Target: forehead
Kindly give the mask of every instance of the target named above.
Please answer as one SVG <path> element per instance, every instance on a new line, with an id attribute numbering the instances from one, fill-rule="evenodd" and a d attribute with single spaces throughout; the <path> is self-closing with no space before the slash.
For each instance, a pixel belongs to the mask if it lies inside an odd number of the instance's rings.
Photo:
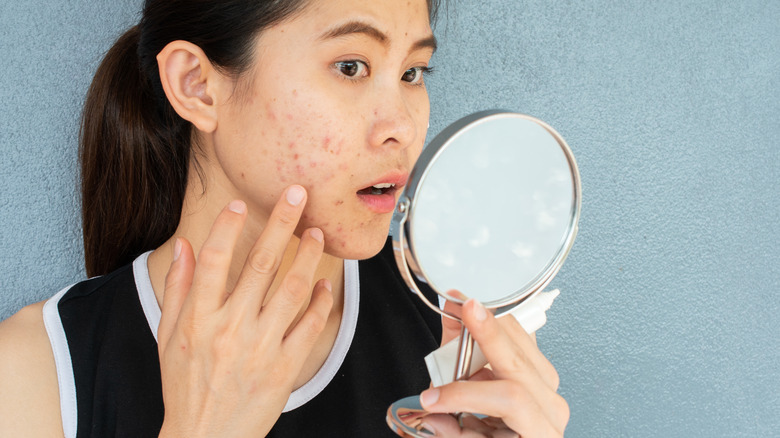
<path id="1" fill-rule="evenodd" d="M 281 24 L 282 27 L 289 27 L 289 31 L 295 30 L 301 34 L 300 36 L 309 39 L 321 39 L 334 29 L 346 23 L 353 22 L 359 22 L 364 23 L 376 29 L 398 43 L 407 39 L 412 41 L 429 37 L 432 33 L 429 20 L 428 2 L 423 0 L 311 0 L 300 13 L 293 16 L 286 22 Z"/>

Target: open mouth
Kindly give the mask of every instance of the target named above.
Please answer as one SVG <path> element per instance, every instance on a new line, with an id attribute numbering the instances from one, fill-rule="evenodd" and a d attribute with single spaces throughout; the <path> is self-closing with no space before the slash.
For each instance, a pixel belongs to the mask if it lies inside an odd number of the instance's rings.
<path id="1" fill-rule="evenodd" d="M 360 195 L 377 195 L 394 194 L 396 189 L 395 184 L 389 183 L 382 183 L 380 184 L 376 184 L 372 186 L 362 189 L 357 192 Z"/>

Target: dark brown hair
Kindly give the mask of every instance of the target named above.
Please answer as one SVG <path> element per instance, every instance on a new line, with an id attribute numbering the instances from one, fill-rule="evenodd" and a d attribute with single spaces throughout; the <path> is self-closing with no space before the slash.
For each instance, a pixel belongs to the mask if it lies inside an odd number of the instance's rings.
<path id="1" fill-rule="evenodd" d="M 146 0 L 141 21 L 122 35 L 108 52 L 98 68 L 87 95 L 82 116 L 79 153 L 81 171 L 82 215 L 86 270 L 89 276 L 102 275 L 130 262 L 141 253 L 159 246 L 173 235 L 180 219 L 192 149 L 192 125 L 176 114 L 163 92 L 156 59 L 157 54 L 171 41 L 184 40 L 199 46 L 214 65 L 222 71 L 237 77 L 251 66 L 255 37 L 263 30 L 301 11 L 310 0 Z M 435 16 L 439 0 L 428 0 L 431 21 Z"/>

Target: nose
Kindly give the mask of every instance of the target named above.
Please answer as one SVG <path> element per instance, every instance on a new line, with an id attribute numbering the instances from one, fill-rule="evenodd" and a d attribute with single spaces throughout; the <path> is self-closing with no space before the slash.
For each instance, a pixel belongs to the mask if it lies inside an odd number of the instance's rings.
<path id="1" fill-rule="evenodd" d="M 369 144 L 373 147 L 388 147 L 405 148 L 413 144 L 417 138 L 418 132 L 417 121 L 411 103 L 407 101 L 400 90 L 395 90 L 391 93 L 379 93 L 376 105 L 371 116 L 371 121 L 369 137 Z"/>

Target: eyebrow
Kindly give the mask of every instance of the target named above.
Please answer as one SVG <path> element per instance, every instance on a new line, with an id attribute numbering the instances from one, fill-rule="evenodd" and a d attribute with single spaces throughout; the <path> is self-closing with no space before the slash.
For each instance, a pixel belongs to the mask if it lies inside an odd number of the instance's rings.
<path id="1" fill-rule="evenodd" d="M 378 42 L 386 46 L 390 38 L 383 32 L 371 25 L 361 21 L 350 21 L 327 31 L 318 39 L 323 40 L 332 39 L 355 34 L 363 34 L 374 39 Z M 431 35 L 415 42 L 410 49 L 410 52 L 426 48 L 428 48 L 435 52 L 437 48 L 437 41 L 435 36 Z"/>

